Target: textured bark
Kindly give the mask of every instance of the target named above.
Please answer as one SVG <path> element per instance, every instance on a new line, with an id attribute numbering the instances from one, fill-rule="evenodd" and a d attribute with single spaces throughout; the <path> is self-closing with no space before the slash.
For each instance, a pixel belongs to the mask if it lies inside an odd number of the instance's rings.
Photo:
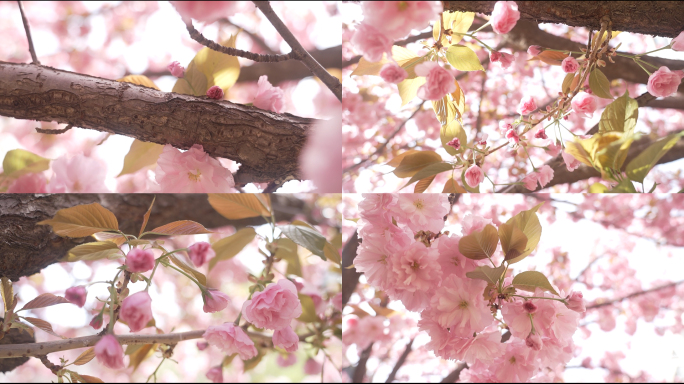
<path id="1" fill-rule="evenodd" d="M 558 23 L 573 26 L 589 27 L 596 30 L 600 29 L 600 19 L 607 14 L 612 22 L 612 31 L 625 31 L 644 34 L 668 37 L 676 37 L 684 28 L 684 8 L 680 2 L 676 1 L 574 1 L 556 2 L 516 1 L 520 15 L 521 20 L 531 20 L 537 23 Z M 443 1 L 445 10 L 473 12 L 491 14 L 496 1 Z"/>
<path id="2" fill-rule="evenodd" d="M 62 238 L 53 233 L 50 226 L 36 225 L 39 221 L 51 218 L 60 209 L 97 202 L 114 213 L 118 220 L 120 229 L 125 233 L 138 234 L 143 218 L 154 196 L 150 194 L 65 194 L 43 195 L 21 194 L 0 194 L 0 276 L 5 276 L 15 281 L 24 276 L 29 276 L 54 263 L 66 255 L 68 250 L 77 245 L 95 240 L 91 238 Z M 209 228 L 232 225 L 238 228 L 248 225 L 259 225 L 266 222 L 261 217 L 230 221 L 219 214 L 209 205 L 206 194 L 159 194 L 156 199 L 147 227 L 151 229 L 176 220 L 190 220 L 198 222 Z M 305 205 L 301 200 L 285 195 L 271 195 L 273 208 L 275 212 L 277 221 L 292 220 L 295 214 L 303 211 Z"/>
<path id="3" fill-rule="evenodd" d="M 265 111 L 254 107 L 169 92 L 164 92 L 142 86 L 84 75 L 43 66 L 0 62 L 0 115 L 22 119 L 67 123 L 75 126 L 134 137 L 143 141 L 172 145 L 186 150 L 198 143 L 212 156 L 229 158 L 242 164 L 235 176 L 237 183 L 281 181 L 288 179 L 299 179 L 298 158 L 311 126 L 318 120 Z"/>
<path id="4" fill-rule="evenodd" d="M 29 334 L 27 331 L 15 328 L 8 331 L 0 341 L 0 345 L 24 344 L 29 343 L 35 343 L 35 337 Z M 15 358 L 0 358 L 0 373 L 8 372 L 28 361 L 30 357 L 19 357 Z M 0 325 L 4 319 L 0 316 Z"/>

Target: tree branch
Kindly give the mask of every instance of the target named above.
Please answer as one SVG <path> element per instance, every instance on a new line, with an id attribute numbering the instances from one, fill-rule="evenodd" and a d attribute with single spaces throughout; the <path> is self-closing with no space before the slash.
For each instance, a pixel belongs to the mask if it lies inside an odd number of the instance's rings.
<path id="1" fill-rule="evenodd" d="M 30 53 L 32 58 L 32 64 L 41 65 L 37 57 L 32 39 L 30 29 L 29 23 L 25 15 L 22 3 L 21 1 L 17 1 L 20 12 L 27 37 L 29 48 Z"/>
<path id="2" fill-rule="evenodd" d="M 667 37 L 676 37 L 684 28 L 684 9 L 676 2 L 665 1 L 649 2 L 630 1 L 626 2 L 612 1 L 592 2 L 576 1 L 556 2 L 516 1 L 520 15 L 520 20 L 529 20 L 538 23 L 555 23 L 599 29 L 601 18 L 606 15 L 610 16 L 613 30 L 632 32 Z M 444 10 L 484 13 L 489 15 L 492 11 L 496 1 L 444 1 Z"/>
<path id="3" fill-rule="evenodd" d="M 453 383 L 457 381 L 460 375 L 461 371 L 468 368 L 468 367 L 467 363 L 463 362 L 462 362 L 450 373 L 440 382 L 443 383 Z"/>
<path id="4" fill-rule="evenodd" d="M 615 299 L 591 305 L 586 307 L 587 310 L 594 309 L 614 304 L 622 301 L 628 299 L 663 289 L 669 288 L 684 283 L 684 280 L 675 282 L 658 287 L 653 288 L 646 290 L 633 293 L 620 298 Z"/>
<path id="5" fill-rule="evenodd" d="M 344 283 L 342 287 L 342 305 L 345 306 L 357 286 L 359 278 L 361 274 L 352 266 L 360 241 L 356 230 L 345 245 L 342 252 L 342 277 Z"/>
<path id="6" fill-rule="evenodd" d="M 412 345 L 414 341 L 413 337 L 408 344 L 406 346 L 405 350 L 397 361 L 392 371 L 388 377 L 386 381 L 386 383 L 390 383 L 394 381 L 395 378 L 398 371 L 405 362 L 408 356 L 412 350 Z"/>
<path id="7" fill-rule="evenodd" d="M 186 150 L 199 143 L 209 155 L 233 160 L 242 164 L 235 176 L 237 184 L 295 179 L 301 179 L 298 163 L 300 151 L 306 141 L 308 132 L 318 120 L 285 114 L 278 114 L 250 106 L 174 93 L 168 93 L 133 84 L 94 77 L 37 65 L 0 62 L 0 115 L 17 118 L 70 124 L 80 127 L 133 137 L 143 141 L 172 145 Z"/>
<path id="8" fill-rule="evenodd" d="M 374 344 L 373 341 L 367 348 L 362 351 L 360 358 L 353 373 L 353 377 L 352 382 L 355 383 L 362 383 L 365 377 L 367 369 L 366 365 L 372 351 L 372 348 Z"/>
<path id="9" fill-rule="evenodd" d="M 342 102 L 342 86 L 340 81 L 325 70 L 302 46 L 292 33 L 273 10 L 268 1 L 253 1 L 257 8 L 259 8 L 265 16 L 288 44 L 298 59 L 333 92 L 340 102 Z"/>

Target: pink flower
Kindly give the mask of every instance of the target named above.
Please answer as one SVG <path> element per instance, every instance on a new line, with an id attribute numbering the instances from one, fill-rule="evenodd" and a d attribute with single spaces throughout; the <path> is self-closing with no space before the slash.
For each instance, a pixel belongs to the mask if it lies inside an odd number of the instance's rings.
<path id="1" fill-rule="evenodd" d="M 82 154 L 78 154 L 68 158 L 64 156 L 57 159 L 52 162 L 52 168 L 54 175 L 48 186 L 48 192 L 73 193 L 100 192 L 109 192 L 109 189 L 105 186 L 104 181 L 106 174 L 106 165 L 99 160 L 87 157 Z"/>
<path id="2" fill-rule="evenodd" d="M 566 73 L 572 73 L 576 72 L 579 68 L 580 66 L 576 59 L 571 56 L 568 56 L 562 61 L 561 66 L 562 70 Z"/>
<path id="3" fill-rule="evenodd" d="M 520 17 L 517 4 L 513 1 L 498 1 L 494 7 L 490 20 L 493 30 L 498 34 L 504 34 L 509 32 L 516 24 Z"/>
<path id="4" fill-rule="evenodd" d="M 516 129 L 511 129 L 506 132 L 506 137 L 511 145 L 514 145 L 519 143 L 520 139 L 518 133 L 514 130 Z"/>
<path id="5" fill-rule="evenodd" d="M 364 23 L 375 26 L 378 30 L 389 38 L 395 40 L 403 37 L 410 33 L 412 29 L 422 30 L 429 26 L 430 21 L 434 20 L 436 16 L 442 12 L 443 8 L 440 1 L 388 1 L 384 2 L 362 2 L 361 5 L 363 11 Z"/>
<path id="6" fill-rule="evenodd" d="M 215 383 L 222 383 L 223 381 L 222 366 L 217 366 L 213 367 L 207 372 L 206 376 L 208 379 Z"/>
<path id="7" fill-rule="evenodd" d="M 489 224 L 493 224 L 491 219 L 487 219 L 481 216 L 475 215 L 468 213 L 463 218 L 461 222 L 462 228 L 462 234 L 465 236 L 472 234 L 474 232 L 480 231 Z M 455 249 L 458 249 L 457 245 Z"/>
<path id="8" fill-rule="evenodd" d="M 351 42 L 355 49 L 362 53 L 364 59 L 370 62 L 377 62 L 381 60 L 385 52 L 389 58 L 391 55 L 391 49 L 393 41 L 382 33 L 378 31 L 375 27 L 365 23 L 361 23 L 357 27 L 351 39 Z"/>
<path id="9" fill-rule="evenodd" d="M 537 45 L 533 45 L 529 47 L 527 51 L 528 55 L 532 56 L 536 56 L 540 54 L 541 53 L 543 49 L 541 46 Z"/>
<path id="10" fill-rule="evenodd" d="M 543 128 L 541 128 L 535 133 L 534 137 L 537 138 L 543 139 L 547 139 L 548 137 Z"/>
<path id="11" fill-rule="evenodd" d="M 138 248 L 133 248 L 126 256 L 126 264 L 130 272 L 146 272 L 154 268 L 155 260 L 154 255 L 151 250 L 145 250 Z"/>
<path id="12" fill-rule="evenodd" d="M 233 16 L 238 13 L 244 13 L 254 11 L 254 6 L 252 2 L 229 1 L 169 1 L 183 18 L 192 18 L 200 21 L 209 22 L 213 22 L 220 18 Z"/>
<path id="13" fill-rule="evenodd" d="M 387 82 L 397 84 L 403 81 L 408 77 L 408 73 L 402 68 L 395 63 L 389 62 L 384 65 L 381 69 L 379 75 Z"/>
<path id="14" fill-rule="evenodd" d="M 248 360 L 256 356 L 257 352 L 253 342 L 243 330 L 231 323 L 224 323 L 223 325 L 217 326 L 210 326 L 203 335 L 204 339 L 211 345 L 215 346 L 227 355 L 231 355 L 235 353 L 239 353 L 241 360 Z"/>
<path id="15" fill-rule="evenodd" d="M 415 71 L 416 75 L 426 77 L 426 83 L 419 88 L 417 92 L 417 96 L 425 100 L 439 100 L 448 94 L 456 91 L 456 87 L 453 75 L 448 71 L 440 66 L 437 62 L 431 61 L 426 61 L 416 66 Z"/>
<path id="16" fill-rule="evenodd" d="M 278 113 L 282 113 L 284 110 L 284 91 L 279 87 L 274 87 L 268 80 L 267 75 L 261 75 L 258 81 L 258 87 L 253 104 L 256 107 L 261 109 L 268 110 Z"/>
<path id="17" fill-rule="evenodd" d="M 309 375 L 313 375 L 320 374 L 323 365 L 312 358 L 310 358 L 305 362 L 304 366 L 304 370 L 305 374 Z"/>
<path id="18" fill-rule="evenodd" d="M 551 156 L 556 156 L 560 153 L 562 149 L 561 145 L 560 145 L 556 143 L 553 143 L 548 145 L 548 150 Z"/>
<path id="19" fill-rule="evenodd" d="M 498 62 L 501 58 L 501 53 L 497 51 L 493 50 L 490 53 L 490 61 L 493 62 Z"/>
<path id="20" fill-rule="evenodd" d="M 98 328 L 102 327 L 103 321 L 103 316 L 101 313 L 94 317 L 93 318 L 89 324 L 93 329 L 100 329 Z"/>
<path id="21" fill-rule="evenodd" d="M 548 165 L 543 165 L 539 170 L 538 179 L 539 183 L 542 188 L 548 184 L 551 180 L 553 177 L 554 172 L 552 168 Z"/>
<path id="22" fill-rule="evenodd" d="M 589 118 L 593 116 L 593 114 L 597 108 L 597 102 L 596 97 L 584 92 L 580 92 L 572 99 L 571 104 L 573 111 L 586 118 L 589 117 Z"/>
<path id="23" fill-rule="evenodd" d="M 570 171 L 571 172 L 578 168 L 581 164 L 581 162 L 576 159 L 570 154 L 564 151 L 562 153 L 562 157 L 569 172 Z"/>
<path id="24" fill-rule="evenodd" d="M 675 51 L 684 51 L 684 31 L 682 31 L 678 36 L 671 41 L 671 49 Z"/>
<path id="25" fill-rule="evenodd" d="M 279 353 L 276 361 L 279 367 L 288 367 L 293 365 L 297 363 L 297 358 L 295 354 L 293 353 L 288 353 L 284 355 Z"/>
<path id="26" fill-rule="evenodd" d="M 525 96 L 521 101 L 518 107 L 517 112 L 521 115 L 526 115 L 532 112 L 537 109 L 537 106 L 535 100 L 530 96 Z"/>
<path id="27" fill-rule="evenodd" d="M 512 124 L 504 122 L 505 121 L 501 121 L 500 120 L 499 125 L 500 130 L 505 131 L 509 131 L 507 130 L 513 129 L 513 128 Z"/>
<path id="28" fill-rule="evenodd" d="M 453 332 L 459 332 L 464 336 L 468 335 L 472 336 L 472 332 L 479 332 L 492 323 L 493 319 L 490 311 L 482 297 L 482 292 L 486 284 L 482 281 L 470 279 L 461 279 L 455 275 L 451 275 L 444 280 L 439 290 L 434 294 L 430 300 L 430 305 L 436 312 L 436 318 L 438 322 L 442 327 L 451 328 Z"/>
<path id="29" fill-rule="evenodd" d="M 65 294 L 65 298 L 71 303 L 76 305 L 82 308 L 85 305 L 87 293 L 85 287 L 81 286 L 75 286 L 77 287 L 72 287 L 66 290 Z"/>
<path id="30" fill-rule="evenodd" d="M 514 56 L 513 55 L 508 53 L 495 51 L 491 51 L 490 56 L 490 61 L 493 62 L 498 62 L 501 64 L 502 68 L 508 68 L 512 64 L 514 60 Z"/>
<path id="31" fill-rule="evenodd" d="M 215 257 L 215 252 L 212 248 L 210 244 L 206 242 L 198 242 L 188 247 L 188 255 L 191 260 L 195 266 L 200 267 L 205 263 L 207 259 Z"/>
<path id="32" fill-rule="evenodd" d="M 155 174 L 155 178 L 163 193 L 212 193 L 229 192 L 234 186 L 233 177 L 229 170 L 223 167 L 218 160 L 205 153 L 202 146 L 197 144 L 193 145 L 191 149 L 183 153 L 167 143 L 158 159 Z"/>
<path id="33" fill-rule="evenodd" d="M 299 339 L 298 335 L 294 332 L 290 326 L 281 329 L 275 330 L 272 339 L 275 346 L 285 349 L 288 352 L 294 352 L 298 350 L 298 343 Z"/>
<path id="34" fill-rule="evenodd" d="M 203 309 L 205 313 L 211 313 L 218 312 L 226 308 L 231 301 L 231 299 L 225 294 L 220 291 L 213 289 L 209 289 L 206 295 L 202 293 L 202 297 L 204 301 Z"/>
<path id="35" fill-rule="evenodd" d="M 167 66 L 167 68 L 171 73 L 174 76 L 178 78 L 183 78 L 184 76 L 185 68 L 177 61 L 173 62 Z"/>
<path id="36" fill-rule="evenodd" d="M 421 230 L 430 231 L 434 233 L 439 232 L 444 225 L 443 217 L 449 212 L 450 206 L 447 199 L 443 196 L 430 194 L 410 194 L 401 194 L 397 197 L 396 206 L 391 210 L 397 213 L 397 220 L 406 223 L 410 229 L 416 232 Z"/>
<path id="37" fill-rule="evenodd" d="M 531 191 L 532 191 L 536 190 L 537 186 L 537 172 L 533 172 L 529 174 L 521 181 L 524 183 L 525 188 L 526 188 Z"/>
<path id="38" fill-rule="evenodd" d="M 467 184 L 472 188 L 474 188 L 480 184 L 484 179 L 484 174 L 481 168 L 474 164 L 465 172 L 465 179 Z"/>
<path id="39" fill-rule="evenodd" d="M 276 330 L 289 326 L 292 320 L 298 317 L 302 314 L 302 308 L 297 293 L 295 285 L 290 281 L 286 279 L 280 279 L 277 284 L 270 284 L 264 291 L 255 293 L 251 300 L 247 300 L 243 306 L 242 312 L 245 319 L 260 328 L 264 328 Z"/>
<path id="40" fill-rule="evenodd" d="M 108 334 L 101 338 L 94 347 L 94 352 L 100 363 L 109 368 L 114 369 L 121 369 L 126 368 L 123 361 L 124 355 L 124 351 L 115 336 Z"/>
<path id="41" fill-rule="evenodd" d="M 456 137 L 455 137 L 447 143 L 447 145 L 452 147 L 456 150 L 459 150 L 461 146 L 459 139 Z"/>
<path id="42" fill-rule="evenodd" d="M 419 242 L 415 242 L 404 251 L 393 263 L 393 269 L 397 276 L 397 280 L 402 284 L 404 288 L 410 291 L 427 291 L 431 288 L 438 286 L 441 278 L 441 270 L 437 262 L 440 253 L 435 249 L 431 248 L 426 248 L 425 245 Z"/>
<path id="43" fill-rule="evenodd" d="M 7 193 L 47 193 L 47 181 L 45 177 L 42 173 L 30 173 L 22 176 L 16 179 L 7 189 Z"/>
<path id="44" fill-rule="evenodd" d="M 312 181 L 320 193 L 340 193 L 342 190 L 342 152 L 339 144 L 343 142 L 341 128 L 341 115 L 338 116 L 328 120 L 322 120 L 316 124 L 310 133 L 306 143 L 300 154 L 299 162 L 303 177 Z"/>
<path id="45" fill-rule="evenodd" d="M 219 100 L 223 99 L 224 95 L 223 89 L 218 86 L 212 86 L 207 90 L 206 95 L 207 96 L 212 99 Z"/>
<path id="46" fill-rule="evenodd" d="M 649 78 L 647 85 L 648 92 L 657 97 L 667 97 L 676 93 L 679 85 L 684 77 L 684 70 L 670 71 L 666 66 L 661 66 L 658 70 L 652 73 Z"/>
<path id="47" fill-rule="evenodd" d="M 543 347 L 543 343 L 541 337 L 535 333 L 530 332 L 530 333 L 525 340 L 525 343 L 527 347 L 531 348 L 536 351 L 540 351 Z"/>
<path id="48" fill-rule="evenodd" d="M 130 296 L 123 300 L 120 311 L 120 319 L 127 323 L 131 332 L 136 332 L 144 328 L 153 317 L 151 309 L 151 299 L 149 295 L 146 291 L 141 291 Z"/>
<path id="49" fill-rule="evenodd" d="M 536 312 L 538 308 L 536 304 L 535 304 L 530 300 L 526 300 L 523 304 L 523 308 L 525 311 L 526 312 L 532 314 Z"/>
<path id="50" fill-rule="evenodd" d="M 583 298 L 583 294 L 580 292 L 572 291 L 566 299 L 567 303 L 566 305 L 568 309 L 570 309 L 576 312 L 582 313 L 586 311 L 585 304 Z"/>

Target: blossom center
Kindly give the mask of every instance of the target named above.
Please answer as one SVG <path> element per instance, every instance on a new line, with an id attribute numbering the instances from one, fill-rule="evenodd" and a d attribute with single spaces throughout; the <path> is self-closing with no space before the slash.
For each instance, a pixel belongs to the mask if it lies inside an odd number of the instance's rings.
<path id="1" fill-rule="evenodd" d="M 420 264 L 418 262 L 414 261 L 413 261 L 410 266 L 414 271 L 420 268 Z"/>
<path id="2" fill-rule="evenodd" d="M 198 169 L 195 170 L 196 173 L 191 172 L 193 171 L 188 172 L 188 176 L 189 180 L 196 182 L 198 182 L 201 175 L 201 171 Z"/>
<path id="3" fill-rule="evenodd" d="M 463 309 L 467 308 L 469 304 L 468 303 L 467 301 L 461 301 L 459 304 L 459 308 Z"/>
<path id="4" fill-rule="evenodd" d="M 424 205 L 422 199 L 419 199 L 414 202 L 415 207 L 420 210 L 421 209 L 425 206 Z"/>
<path id="5" fill-rule="evenodd" d="M 510 358 L 509 361 L 511 364 L 515 364 L 516 363 L 516 359 L 514 355 L 513 357 Z"/>
<path id="6" fill-rule="evenodd" d="M 383 264 L 387 264 L 387 255 L 382 255 L 382 257 L 377 261 Z"/>

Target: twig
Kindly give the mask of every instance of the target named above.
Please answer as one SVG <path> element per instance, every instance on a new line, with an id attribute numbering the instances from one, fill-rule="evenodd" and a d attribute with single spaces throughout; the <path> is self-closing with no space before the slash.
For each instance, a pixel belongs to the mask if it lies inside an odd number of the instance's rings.
<path id="1" fill-rule="evenodd" d="M 342 101 L 342 86 L 340 81 L 325 70 L 302 46 L 293 34 L 276 14 L 273 10 L 268 1 L 253 1 L 257 8 L 261 10 L 264 15 L 270 22 L 292 49 L 298 59 L 333 92 L 340 102 Z"/>
<path id="2" fill-rule="evenodd" d="M 62 129 L 44 129 L 36 127 L 37 128 L 35 128 L 38 133 L 47 134 L 52 134 L 54 135 L 61 134 L 65 133 L 72 128 L 74 127 L 71 123 L 64 128 Z"/>
<path id="3" fill-rule="evenodd" d="M 386 381 L 386 383 L 390 383 L 394 381 L 395 378 L 398 371 L 405 362 L 408 356 L 412 350 L 412 345 L 414 341 L 413 337 L 408 344 L 406 346 L 405 350 L 397 361 L 392 371 L 388 377 Z"/>
<path id="4" fill-rule="evenodd" d="M 49 361 L 49 360 L 46 355 L 38 355 L 40 356 L 36 356 L 47 368 L 51 370 L 53 374 L 57 374 L 57 373 L 61 368 L 62 370 L 62 366 L 56 365 Z"/>
<path id="5" fill-rule="evenodd" d="M 31 55 L 33 64 L 40 65 L 40 63 L 37 57 L 31 36 L 29 24 L 24 12 L 22 3 L 21 1 L 17 1 L 22 18 L 23 23 L 27 37 L 28 42 L 29 46 L 29 50 Z"/>
<path id="6" fill-rule="evenodd" d="M 130 280 L 131 274 L 127 269 L 124 273 L 124 279 L 121 287 L 117 288 L 116 293 L 117 291 L 117 297 L 120 297 L 121 293 L 126 289 L 128 284 Z M 121 303 L 119 303 L 114 311 L 113 316 L 109 321 L 110 324 L 118 321 L 120 309 L 121 307 Z M 100 333 L 100 335 L 105 335 L 110 327 L 109 323 Z"/>
<path id="7" fill-rule="evenodd" d="M 242 31 L 242 33 L 248 36 L 258 45 L 265 50 L 267 54 L 276 54 L 276 52 L 269 46 L 266 43 L 261 37 L 251 32 L 232 22 L 227 18 L 222 18 L 218 20 L 221 24 L 222 23 L 228 24 L 238 28 Z"/>
<path id="8" fill-rule="evenodd" d="M 592 305 L 586 307 L 587 310 L 594 309 L 614 304 L 630 298 L 642 295 L 663 289 L 669 288 L 680 284 L 684 283 L 684 280 L 675 282 L 665 285 L 658 287 L 653 288 L 646 290 L 633 293 L 620 298 Z"/>
<path id="9" fill-rule="evenodd" d="M 467 363 L 463 362 L 464 363 L 459 364 L 456 368 L 441 381 L 441 383 L 453 383 L 457 381 L 460 375 L 461 371 L 468 368 L 468 367 Z"/>
<path id="10" fill-rule="evenodd" d="M 481 87 L 478 108 L 478 114 L 476 120 L 476 135 L 480 132 L 481 128 L 482 118 L 482 107 L 485 89 L 485 85 L 487 78 L 487 72 L 485 71 L 482 76 Z"/>
<path id="11" fill-rule="evenodd" d="M 342 255 L 342 272 L 344 284 L 342 286 L 342 303 L 343 307 L 346 306 L 349 299 L 356 288 L 359 278 L 361 274 L 353 267 L 353 262 L 355 258 L 360 241 L 357 230 L 349 239 L 343 248 Z"/>
<path id="12" fill-rule="evenodd" d="M 367 368 L 366 364 L 371 354 L 372 348 L 374 344 L 373 341 L 367 348 L 362 351 L 360 358 L 355 369 L 354 369 L 352 382 L 357 383 L 362 383 L 364 378 L 366 374 Z"/>

